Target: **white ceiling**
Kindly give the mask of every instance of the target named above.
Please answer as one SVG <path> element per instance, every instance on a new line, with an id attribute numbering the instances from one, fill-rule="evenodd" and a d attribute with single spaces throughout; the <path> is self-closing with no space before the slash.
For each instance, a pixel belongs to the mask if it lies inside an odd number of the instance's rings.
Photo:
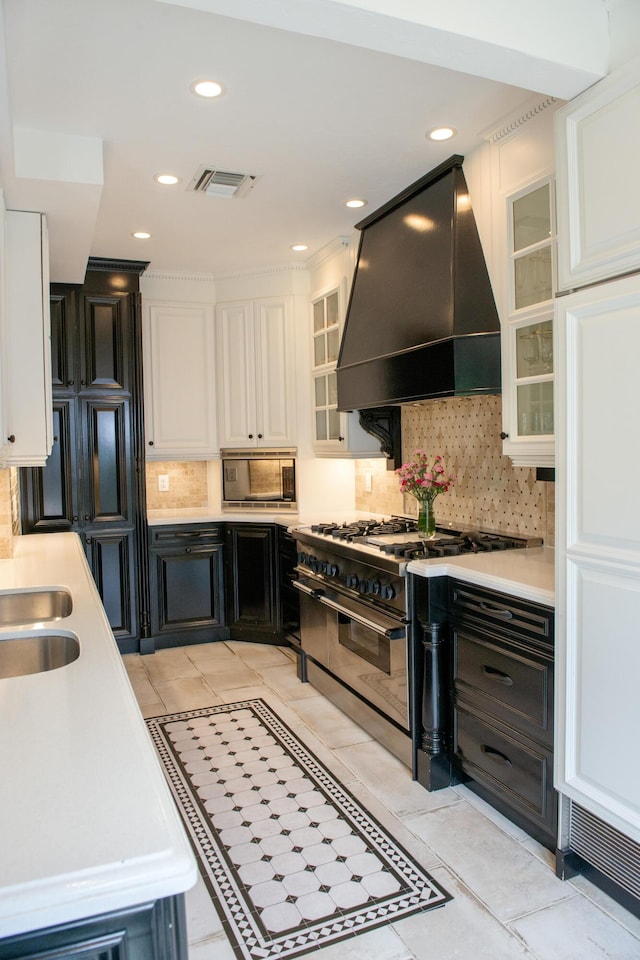
<path id="1" fill-rule="evenodd" d="M 138 0 L 3 0 L 6 70 L 0 72 L 0 171 L 7 207 L 43 210 L 49 218 L 53 280 L 81 282 L 88 255 L 149 260 L 151 271 L 218 276 L 244 268 L 271 267 L 306 258 L 340 236 L 350 235 L 356 222 L 453 153 L 466 155 L 481 143 L 483 134 L 537 95 L 572 96 L 607 72 L 606 13 L 602 0 L 487 0 L 479 19 L 477 0 L 451 4 L 461 24 L 468 6 L 472 30 L 466 32 L 429 0 Z M 257 175 L 256 188 L 244 199 L 218 199 L 185 191 L 191 178 L 201 164 Z M 199 77 L 214 77 L 225 84 L 226 94 L 214 102 L 195 98 L 188 86 Z M 445 122 L 460 131 L 454 141 L 436 146 L 425 138 L 426 130 Z M 183 179 L 175 188 L 160 187 L 152 178 L 158 172 L 174 172 Z M 356 195 L 369 200 L 364 212 L 345 209 L 344 201 Z M 153 235 L 149 241 L 136 241 L 130 234 L 143 228 Z M 307 242 L 307 254 L 292 254 L 289 244 Z M 584 42 L 575 44 L 576 22 L 583 24 Z M 574 43 L 560 42 L 572 28 Z M 579 6 L 582 19 L 570 19 Z"/>

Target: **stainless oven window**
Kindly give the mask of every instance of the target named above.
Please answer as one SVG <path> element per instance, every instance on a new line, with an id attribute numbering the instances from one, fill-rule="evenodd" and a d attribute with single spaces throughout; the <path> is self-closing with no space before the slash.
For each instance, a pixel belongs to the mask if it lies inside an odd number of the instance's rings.
<path id="1" fill-rule="evenodd" d="M 391 666 L 390 643 L 386 637 L 373 631 L 343 614 L 338 613 L 338 643 L 356 655 L 361 659 L 366 661 L 388 675 L 391 673 Z"/>

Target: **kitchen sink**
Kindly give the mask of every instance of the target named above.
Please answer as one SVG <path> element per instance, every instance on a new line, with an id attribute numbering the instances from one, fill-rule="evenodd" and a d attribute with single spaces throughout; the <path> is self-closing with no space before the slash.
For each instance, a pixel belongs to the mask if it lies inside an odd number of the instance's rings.
<path id="1" fill-rule="evenodd" d="M 0 679 L 29 675 L 54 670 L 74 662 L 80 655 L 80 645 L 77 637 L 70 633 L 34 632 L 0 635 Z"/>
<path id="2" fill-rule="evenodd" d="M 20 590 L 8 592 L 0 592 L 0 628 L 29 623 L 37 623 L 55 621 L 69 616 L 72 611 L 72 597 L 67 591 L 56 588 L 52 589 Z"/>

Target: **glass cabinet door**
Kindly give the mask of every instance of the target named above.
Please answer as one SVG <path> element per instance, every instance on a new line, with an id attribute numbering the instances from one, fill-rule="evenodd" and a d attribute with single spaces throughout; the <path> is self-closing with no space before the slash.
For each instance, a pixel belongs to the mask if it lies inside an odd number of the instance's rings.
<path id="1" fill-rule="evenodd" d="M 511 409 L 509 415 L 510 453 L 513 459 L 519 455 L 510 441 L 534 440 L 552 441 L 554 431 L 553 390 L 554 370 L 553 343 L 553 298 L 555 282 L 555 228 L 553 185 L 550 179 L 530 187 L 509 199 L 509 229 L 511 256 L 510 306 L 508 330 Z M 532 462 L 536 456 L 530 452 L 526 454 Z"/>
<path id="2" fill-rule="evenodd" d="M 340 342 L 339 309 L 339 292 L 335 290 L 316 300 L 312 303 L 313 315 L 313 375 L 315 430 L 315 441 L 341 441 L 341 416 L 337 409 L 337 379 L 335 369 L 337 362 Z"/>

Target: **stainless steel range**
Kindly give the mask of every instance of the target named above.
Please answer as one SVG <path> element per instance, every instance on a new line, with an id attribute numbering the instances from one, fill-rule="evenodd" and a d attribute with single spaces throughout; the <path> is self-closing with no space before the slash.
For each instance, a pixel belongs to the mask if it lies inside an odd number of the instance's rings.
<path id="1" fill-rule="evenodd" d="M 527 539 L 487 532 L 438 529 L 434 540 L 419 540 L 414 519 L 401 517 L 362 519 L 352 523 L 321 523 L 295 529 L 292 534 L 297 544 L 296 588 L 301 594 L 302 679 L 309 681 L 411 768 L 414 766 L 415 746 L 412 739 L 417 691 L 422 689 L 423 678 L 415 676 L 421 662 L 413 655 L 410 637 L 410 602 L 406 569 L 409 560 L 426 557 L 444 557 L 530 546 Z"/>

